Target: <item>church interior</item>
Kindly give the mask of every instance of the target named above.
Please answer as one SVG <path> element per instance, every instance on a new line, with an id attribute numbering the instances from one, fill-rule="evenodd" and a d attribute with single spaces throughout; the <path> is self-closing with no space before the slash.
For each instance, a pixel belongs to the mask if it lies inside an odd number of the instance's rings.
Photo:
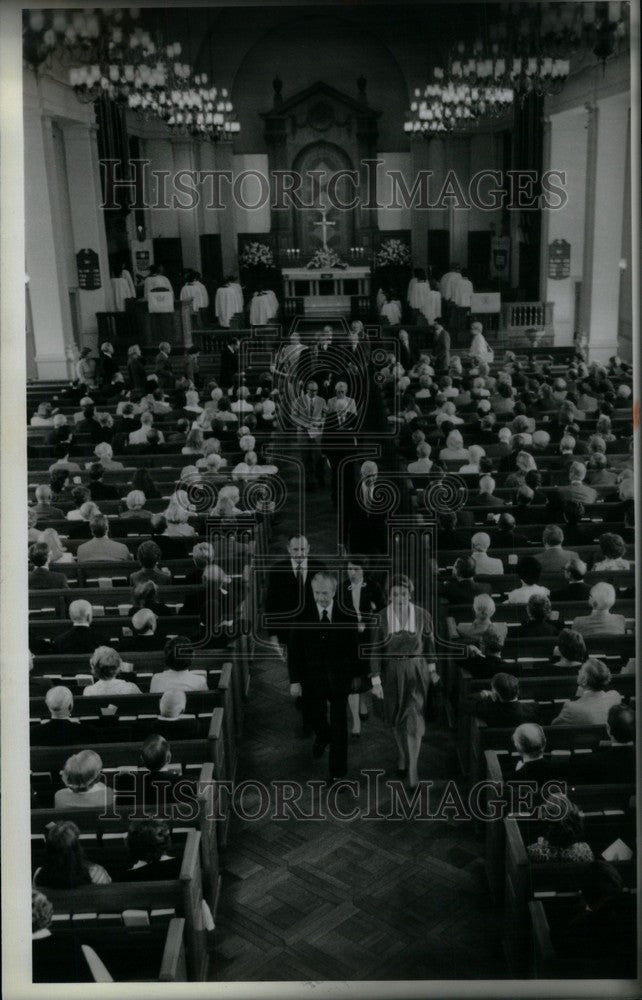
<path id="1" fill-rule="evenodd" d="M 637 975 L 635 756 L 636 648 L 636 380 L 634 191 L 631 51 L 639 41 L 639 5 L 622 2 L 230 2 L 215 5 L 29 9 L 22 12 L 27 460 L 29 547 L 28 624 L 33 982 L 345 982 L 564 980 L 634 980 Z M 527 804 L 512 793 L 531 780 Z"/>

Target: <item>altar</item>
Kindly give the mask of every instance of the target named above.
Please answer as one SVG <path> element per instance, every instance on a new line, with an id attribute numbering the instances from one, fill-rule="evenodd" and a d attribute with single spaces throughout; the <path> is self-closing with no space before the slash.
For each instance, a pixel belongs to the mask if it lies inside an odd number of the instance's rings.
<path id="1" fill-rule="evenodd" d="M 302 298 L 305 316 L 338 316 L 349 315 L 351 310 L 351 297 L 356 296 L 370 297 L 370 266 L 350 266 L 345 268 L 309 269 L 305 267 L 283 268 L 282 272 L 285 298 Z"/>

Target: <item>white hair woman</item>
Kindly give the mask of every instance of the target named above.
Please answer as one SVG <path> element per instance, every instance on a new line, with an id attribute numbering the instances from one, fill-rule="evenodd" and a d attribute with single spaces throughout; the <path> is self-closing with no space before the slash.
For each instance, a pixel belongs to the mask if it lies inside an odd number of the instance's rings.
<path id="1" fill-rule="evenodd" d="M 472 623 L 462 623 L 457 626 L 458 634 L 465 639 L 474 639 L 481 635 L 492 626 L 495 632 L 499 633 L 504 642 L 507 632 L 507 623 L 494 623 L 492 620 L 496 610 L 495 602 L 489 594 L 482 593 L 475 596 L 472 604 L 474 617 Z"/>
<path id="2" fill-rule="evenodd" d="M 72 563 L 76 561 L 73 554 L 66 550 L 58 533 L 55 528 L 46 528 L 39 536 L 38 540 L 47 544 L 51 553 L 50 564 Z"/>
<path id="3" fill-rule="evenodd" d="M 446 441 L 446 447 L 441 450 L 439 454 L 439 459 L 443 461 L 469 461 L 470 457 L 469 450 L 465 448 L 461 433 L 456 429 L 449 432 Z"/>

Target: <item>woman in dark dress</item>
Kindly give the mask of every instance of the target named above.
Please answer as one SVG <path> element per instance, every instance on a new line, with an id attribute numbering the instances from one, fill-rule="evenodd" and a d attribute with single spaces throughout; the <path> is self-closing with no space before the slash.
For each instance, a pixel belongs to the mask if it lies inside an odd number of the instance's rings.
<path id="1" fill-rule="evenodd" d="M 371 679 L 373 696 L 383 699 L 384 718 L 392 728 L 398 751 L 398 775 L 403 778 L 407 775 L 410 787 L 415 788 L 418 783 L 417 765 L 421 743 L 425 730 L 426 701 L 429 685 L 439 683 L 434 661 L 435 651 L 433 628 L 431 615 L 421 607 L 412 603 L 414 586 L 407 576 L 397 576 L 391 580 L 388 606 L 378 613 L 373 638 L 374 648 L 371 660 Z"/>
<path id="2" fill-rule="evenodd" d="M 356 613 L 359 621 L 360 642 L 368 645 L 375 619 L 374 614 L 382 609 L 385 603 L 381 589 L 377 583 L 366 575 L 366 561 L 362 556 L 351 555 L 347 563 L 347 578 L 342 585 L 340 595 L 340 605 Z M 348 695 L 348 703 L 352 720 L 352 739 L 358 739 L 361 733 L 361 719 L 368 719 L 368 703 L 363 686 L 361 691 Z"/>

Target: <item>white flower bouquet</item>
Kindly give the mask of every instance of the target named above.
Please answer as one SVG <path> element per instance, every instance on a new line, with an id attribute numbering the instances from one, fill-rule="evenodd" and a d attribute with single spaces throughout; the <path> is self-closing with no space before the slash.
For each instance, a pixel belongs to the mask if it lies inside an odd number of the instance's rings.
<path id="1" fill-rule="evenodd" d="M 318 249 L 306 266 L 309 269 L 338 268 L 346 268 L 347 266 L 338 256 L 335 251 L 330 250 Z"/>
<path id="2" fill-rule="evenodd" d="M 266 244 L 258 242 L 252 242 L 245 245 L 240 255 L 240 262 L 243 267 L 262 267 L 269 268 L 274 267 L 274 258 L 272 250 Z"/>
<path id="3" fill-rule="evenodd" d="M 374 262 L 376 267 L 384 267 L 392 265 L 410 265 L 412 261 L 411 253 L 409 247 L 399 239 L 389 239 L 382 244 L 375 256 Z"/>

